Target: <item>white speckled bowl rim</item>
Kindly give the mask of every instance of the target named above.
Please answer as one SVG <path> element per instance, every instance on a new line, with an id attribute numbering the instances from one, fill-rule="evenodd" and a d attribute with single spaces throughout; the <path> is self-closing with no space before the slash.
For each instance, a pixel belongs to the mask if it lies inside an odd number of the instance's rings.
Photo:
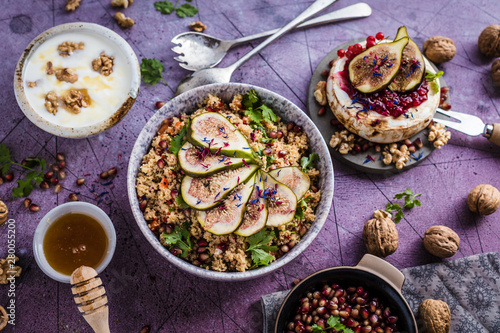
<path id="1" fill-rule="evenodd" d="M 16 67 L 14 78 L 14 92 L 19 106 L 28 119 L 41 129 L 47 132 L 61 137 L 76 138 L 85 138 L 99 133 L 113 126 L 121 120 L 128 112 L 133 105 L 138 95 L 141 81 L 140 66 L 136 55 L 131 46 L 119 35 L 113 31 L 103 26 L 94 23 L 78 22 L 58 25 L 43 32 L 33 39 L 21 55 Z M 98 35 L 106 39 L 118 46 L 126 57 L 127 63 L 131 71 L 131 79 L 128 97 L 121 107 L 112 114 L 106 119 L 91 125 L 78 127 L 69 127 L 58 125 L 50 121 L 43 117 L 31 107 L 25 94 L 23 78 L 26 64 L 39 46 L 44 42 L 54 36 L 63 33 L 72 31 L 81 32 L 85 32 Z"/>
<path id="2" fill-rule="evenodd" d="M 327 146 L 319 130 L 304 112 L 290 101 L 279 95 L 269 90 L 248 84 L 234 83 L 227 83 L 223 84 L 213 84 L 196 88 L 180 95 L 169 102 L 157 112 L 153 116 L 146 124 L 139 135 L 135 143 L 130 157 L 127 178 L 127 188 L 130 203 L 135 220 L 146 238 L 156 250 L 171 263 L 179 268 L 196 276 L 213 280 L 224 281 L 239 281 L 252 279 L 266 275 L 282 267 L 295 258 L 307 248 L 319 233 L 325 222 L 331 206 L 333 197 L 334 182 L 333 167 Z M 152 139 L 156 134 L 162 120 L 168 117 L 177 116 L 184 112 L 191 113 L 195 111 L 200 103 L 210 94 L 217 95 L 227 102 L 235 95 L 245 93 L 250 89 L 254 89 L 262 99 L 264 103 L 272 107 L 275 113 L 286 121 L 293 121 L 303 127 L 310 141 L 310 151 L 319 154 L 320 158 L 317 167 L 320 171 L 320 180 L 319 185 L 322 195 L 320 202 L 316 209 L 316 218 L 311 227 L 302 239 L 291 251 L 268 266 L 242 272 L 219 272 L 203 269 L 189 263 L 171 254 L 160 242 L 149 228 L 140 210 L 135 186 L 137 173 L 143 157 L 149 150 Z"/>

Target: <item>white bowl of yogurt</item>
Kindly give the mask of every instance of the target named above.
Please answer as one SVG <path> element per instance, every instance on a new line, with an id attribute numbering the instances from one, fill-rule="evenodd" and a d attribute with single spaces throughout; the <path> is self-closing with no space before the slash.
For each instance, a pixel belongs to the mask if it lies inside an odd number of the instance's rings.
<path id="1" fill-rule="evenodd" d="M 44 131 L 61 137 L 82 138 L 99 133 L 115 125 L 127 114 L 137 98 L 141 81 L 139 62 L 131 46 L 116 33 L 105 27 L 91 23 L 78 22 L 59 25 L 40 34 L 29 44 L 18 61 L 14 78 L 14 88 L 17 101 L 21 109 L 28 119 Z M 68 51 L 67 41 L 73 46 Z"/>

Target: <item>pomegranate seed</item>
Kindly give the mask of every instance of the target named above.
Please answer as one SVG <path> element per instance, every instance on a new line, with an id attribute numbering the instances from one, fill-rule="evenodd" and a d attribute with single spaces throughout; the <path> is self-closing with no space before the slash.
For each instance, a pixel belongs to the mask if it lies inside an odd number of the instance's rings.
<path id="1" fill-rule="evenodd" d="M 378 317 L 376 314 L 372 314 L 369 318 L 369 321 L 373 324 L 377 323 L 379 318 Z"/>
<path id="2" fill-rule="evenodd" d="M 376 39 L 379 40 L 383 40 L 385 36 L 384 35 L 382 32 L 378 32 L 375 36 Z"/>
<path id="3" fill-rule="evenodd" d="M 161 140 L 158 144 L 160 148 L 161 147 L 162 149 L 166 149 L 168 145 L 166 141 L 165 140 Z"/>
<path id="4" fill-rule="evenodd" d="M 325 114 L 326 110 L 326 109 L 325 107 L 321 107 L 318 111 L 318 115 L 321 116 Z"/>
<path id="5" fill-rule="evenodd" d="M 281 149 L 278 153 L 278 157 L 283 158 L 286 156 L 287 152 L 288 151 L 282 150 Z"/>
<path id="6" fill-rule="evenodd" d="M 339 312 L 339 316 L 346 319 L 349 317 L 349 313 L 346 311 L 344 310 Z"/>
<path id="7" fill-rule="evenodd" d="M 41 209 L 40 208 L 39 206 L 35 204 L 31 204 L 29 207 L 30 211 L 33 212 L 37 212 Z"/>
<path id="8" fill-rule="evenodd" d="M 165 227 L 165 232 L 168 234 L 172 234 L 174 232 L 174 228 L 173 225 L 169 224 L 168 223 Z"/>
<path id="9" fill-rule="evenodd" d="M 11 173 L 6 173 L 8 174 L 4 175 L 4 179 L 8 182 L 9 182 L 13 181 L 14 177 L 14 176 L 13 172 L 9 172 Z"/>
<path id="10" fill-rule="evenodd" d="M 51 178 L 50 181 L 51 185 L 57 185 L 58 183 L 58 179 L 54 177 L 55 178 Z"/>
<path id="11" fill-rule="evenodd" d="M 52 171 L 48 171 L 50 172 L 47 172 L 44 176 L 46 180 L 50 180 L 54 175 L 54 172 Z"/>
<path id="12" fill-rule="evenodd" d="M 328 77 L 329 75 L 329 71 L 327 70 L 323 70 L 321 73 L 322 76 L 324 77 Z"/>
<path id="13" fill-rule="evenodd" d="M 199 239 L 197 242 L 198 245 L 201 246 L 207 246 L 208 244 L 208 242 L 207 241 L 203 239 Z"/>
<path id="14" fill-rule="evenodd" d="M 416 151 L 416 147 L 414 146 L 410 146 L 408 149 L 409 152 L 411 153 L 415 153 Z"/>
<path id="15" fill-rule="evenodd" d="M 49 185 L 47 181 L 42 181 L 39 186 L 40 186 L 41 189 L 48 189 L 49 187 Z"/>
<path id="16" fill-rule="evenodd" d="M 340 121 L 335 118 L 331 120 L 330 123 L 332 126 L 336 126 L 339 125 Z"/>
<path id="17" fill-rule="evenodd" d="M 69 200 L 72 201 L 78 201 L 78 197 L 76 193 L 71 193 L 68 197 Z"/>
<path id="18" fill-rule="evenodd" d="M 140 331 L 140 333 L 150 333 L 150 326 L 148 325 L 144 326 L 143 327 Z"/>
<path id="19" fill-rule="evenodd" d="M 63 188 L 61 184 L 57 184 L 54 189 L 54 191 L 56 194 L 61 192 Z"/>
<path id="20" fill-rule="evenodd" d="M 345 303 L 345 297 L 341 296 L 342 297 L 338 297 L 338 301 L 340 305 L 341 304 Z"/>
<path id="21" fill-rule="evenodd" d="M 364 309 L 361 309 L 361 313 L 360 313 L 362 318 L 365 319 L 367 319 L 369 317 L 369 313 L 367 309 L 366 308 L 362 308 Z"/>
<path id="22" fill-rule="evenodd" d="M 293 132 L 300 133 L 303 131 L 303 128 L 300 126 L 296 125 L 297 126 L 294 126 L 293 130 L 295 131 Z"/>
<path id="23" fill-rule="evenodd" d="M 414 142 L 414 143 L 418 148 L 422 148 L 423 147 L 423 143 L 421 139 L 419 138 L 417 138 Z"/>
<path id="24" fill-rule="evenodd" d="M 367 41 L 366 46 L 367 49 L 372 47 L 376 45 L 376 42 L 374 41 Z"/>
<path id="25" fill-rule="evenodd" d="M 325 306 L 327 301 L 325 301 L 327 300 L 323 298 L 318 301 L 318 305 L 321 307 L 324 307 Z"/>
<path id="26" fill-rule="evenodd" d="M 363 327 L 362 327 L 360 332 L 363 333 L 370 333 L 372 331 L 372 327 L 368 325 Z"/>
<path id="27" fill-rule="evenodd" d="M 366 39 L 367 42 L 371 41 L 375 42 L 375 40 L 376 40 L 374 36 L 368 36 Z"/>
<path id="28" fill-rule="evenodd" d="M 60 179 L 65 179 L 66 177 L 66 172 L 64 170 L 60 170 L 58 173 Z"/>
<path id="29" fill-rule="evenodd" d="M 163 159 L 159 159 L 157 162 L 157 164 L 158 168 L 163 169 L 165 167 L 166 163 Z"/>
<path id="30" fill-rule="evenodd" d="M 289 247 L 286 245 L 282 245 L 284 246 L 281 246 L 280 250 L 284 253 L 290 252 L 289 251 Z"/>
<path id="31" fill-rule="evenodd" d="M 221 243 L 217 245 L 217 248 L 224 252 L 227 250 L 228 246 L 226 243 Z"/>
<path id="32" fill-rule="evenodd" d="M 58 165 L 60 169 L 64 169 L 66 166 L 66 162 L 64 161 L 60 161 L 59 160 Z"/>
<path id="33" fill-rule="evenodd" d="M 29 207 L 31 204 L 32 200 L 30 198 L 26 198 L 25 200 L 24 198 L 24 206 L 25 208 L 29 208 Z"/>
<path id="34" fill-rule="evenodd" d="M 63 153 L 57 153 L 56 155 L 56 159 L 59 161 L 65 161 L 65 157 Z"/>
<path id="35" fill-rule="evenodd" d="M 325 307 L 318 307 L 316 310 L 318 314 L 318 315 L 323 316 L 325 314 L 326 314 L 327 311 Z"/>
<path id="36" fill-rule="evenodd" d="M 165 105 L 166 104 L 162 101 L 157 101 L 155 104 L 156 109 L 159 109 Z"/>
<path id="37" fill-rule="evenodd" d="M 363 305 L 366 304 L 367 301 L 363 298 L 359 297 L 357 297 L 356 300 L 357 304 Z"/>
<path id="38" fill-rule="evenodd" d="M 347 52 L 343 49 L 339 49 L 337 52 L 337 56 L 340 58 L 344 57 L 346 53 Z M 330 65 L 330 68 L 332 65 L 334 64 Z"/>
<path id="39" fill-rule="evenodd" d="M 198 247 L 197 251 L 198 253 L 202 253 L 206 251 L 207 249 L 207 247 Z"/>
<path id="40" fill-rule="evenodd" d="M 388 317 L 389 317 L 391 313 L 389 308 L 387 307 L 386 307 L 383 313 L 383 316 L 387 318 Z"/>
<path id="41" fill-rule="evenodd" d="M 358 325 L 358 323 L 352 318 L 348 318 L 346 324 L 346 326 L 350 327 L 354 327 Z"/>
<path id="42" fill-rule="evenodd" d="M 0 177 L 0 185 L 2 185 L 4 183 L 3 178 Z"/>
<path id="43" fill-rule="evenodd" d="M 275 139 L 277 136 L 277 132 L 273 131 L 272 131 L 268 133 L 268 136 L 273 139 Z"/>
<path id="44" fill-rule="evenodd" d="M 76 181 L 76 185 L 81 186 L 85 183 L 85 179 L 83 178 L 78 178 Z"/>
<path id="45" fill-rule="evenodd" d="M 331 60 L 329 63 L 329 67 L 332 67 L 334 63 L 335 60 Z"/>
<path id="46" fill-rule="evenodd" d="M 171 191 L 171 196 L 175 199 L 178 195 L 178 190 L 174 189 L 172 190 Z"/>
<path id="47" fill-rule="evenodd" d="M 140 200 L 139 207 L 142 212 L 144 212 L 147 206 L 147 200 L 142 200 L 141 202 Z"/>
<path id="48" fill-rule="evenodd" d="M 170 250 L 170 253 L 174 255 L 175 256 L 177 256 L 181 254 L 182 252 L 183 251 L 179 248 L 174 246 L 174 248 L 173 246 Z"/>
<path id="49" fill-rule="evenodd" d="M 113 168 L 110 168 L 107 172 L 109 176 L 115 176 L 117 173 L 117 168 L 115 167 L 111 167 Z"/>
<path id="50" fill-rule="evenodd" d="M 451 105 L 448 103 L 444 103 L 440 105 L 441 108 L 445 110 L 449 110 L 451 109 Z"/>
<path id="51" fill-rule="evenodd" d="M 107 171 L 104 171 L 100 173 L 99 177 L 102 179 L 106 179 L 110 176 L 109 175 Z"/>
<path id="52" fill-rule="evenodd" d="M 281 131 L 277 131 L 277 139 L 281 139 L 283 136 L 283 132 Z"/>
<path id="53" fill-rule="evenodd" d="M 397 316 L 389 316 L 388 318 L 387 316 L 387 321 L 391 324 L 393 324 L 397 322 L 398 318 Z"/>
<path id="54" fill-rule="evenodd" d="M 295 280 L 294 278 L 293 284 L 295 285 L 299 284 L 302 280 L 303 279 L 296 278 Z"/>
<path id="55" fill-rule="evenodd" d="M 60 170 L 60 169 L 58 165 L 51 165 L 52 170 L 55 172 L 61 171 Z"/>
<path id="56" fill-rule="evenodd" d="M 287 124 L 287 129 L 288 131 L 292 131 L 294 129 L 295 125 L 295 123 L 293 122 L 291 122 Z"/>

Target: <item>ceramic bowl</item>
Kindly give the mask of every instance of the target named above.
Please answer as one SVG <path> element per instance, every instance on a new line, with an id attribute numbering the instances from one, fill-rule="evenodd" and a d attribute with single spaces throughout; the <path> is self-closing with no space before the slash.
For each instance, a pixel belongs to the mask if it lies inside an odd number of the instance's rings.
<path id="1" fill-rule="evenodd" d="M 70 283 L 70 276 L 61 273 L 52 268 L 46 259 L 43 247 L 44 238 L 48 229 L 53 222 L 61 216 L 72 213 L 78 213 L 87 215 L 93 218 L 101 224 L 108 238 L 108 247 L 105 255 L 101 262 L 95 269 L 100 274 L 109 264 L 113 256 L 116 246 L 116 233 L 112 222 L 106 213 L 101 209 L 93 204 L 82 202 L 69 202 L 56 207 L 48 212 L 39 223 L 34 234 L 33 245 L 33 250 L 36 262 L 43 272 L 54 280 L 65 283 Z"/>
<path id="2" fill-rule="evenodd" d="M 141 79 L 140 69 L 138 60 L 132 48 L 121 36 L 109 29 L 100 25 L 90 23 L 78 22 L 64 24 L 54 27 L 43 32 L 34 39 L 27 47 L 22 54 L 17 64 L 14 79 L 14 90 L 18 104 L 23 112 L 30 121 L 43 130 L 52 134 L 63 137 L 76 138 L 82 138 L 94 135 L 112 127 L 122 119 L 128 112 L 135 102 L 138 95 Z M 122 53 L 126 62 L 125 66 L 130 70 L 130 83 L 128 92 L 128 96 L 122 104 L 115 110 L 111 110 L 110 116 L 95 123 L 82 126 L 65 126 L 56 123 L 49 118 L 43 116 L 32 107 L 29 102 L 26 94 L 24 82 L 25 70 L 30 59 L 38 48 L 47 40 L 58 35 L 71 32 L 80 33 L 84 33 L 102 38 Z"/>
<path id="3" fill-rule="evenodd" d="M 302 298 L 306 297 L 307 293 L 313 290 L 322 290 L 324 285 L 338 284 L 346 289 L 349 286 L 363 286 L 364 290 L 369 292 L 371 297 L 378 297 L 382 303 L 391 308 L 391 314 L 398 316 L 398 327 L 400 332 L 413 333 L 418 333 L 415 317 L 409 306 L 401 292 L 405 277 L 400 271 L 385 260 L 369 254 L 365 254 L 358 264 L 353 267 L 345 266 L 328 268 L 317 272 L 304 279 L 291 290 L 284 300 L 278 314 L 274 329 L 274 333 L 282 333 L 287 332 L 287 324 L 292 321 L 296 314 L 296 310 Z"/>
<path id="4" fill-rule="evenodd" d="M 252 279 L 265 275 L 278 269 L 292 260 L 308 247 L 320 231 L 324 224 L 331 206 L 333 195 L 333 168 L 326 144 L 319 131 L 309 117 L 290 101 L 271 91 L 252 85 L 236 83 L 227 83 L 208 85 L 191 90 L 173 99 L 160 109 L 146 124 L 137 138 L 130 157 L 127 178 L 127 185 L 130 204 L 137 223 L 146 238 L 155 249 L 159 253 L 168 261 L 181 269 L 197 276 L 214 280 L 235 281 Z M 234 95 L 247 93 L 249 89 L 254 89 L 262 99 L 265 104 L 272 107 L 273 111 L 286 121 L 292 121 L 301 126 L 307 134 L 310 141 L 310 151 L 318 153 L 321 158 L 317 165 L 320 172 L 320 179 L 319 186 L 322 193 L 322 198 L 316 210 L 316 219 L 309 230 L 302 239 L 291 251 L 268 266 L 242 272 L 219 272 L 203 269 L 189 263 L 171 254 L 160 242 L 149 228 L 140 209 L 135 186 L 137 173 L 143 157 L 149 150 L 152 139 L 156 135 L 162 121 L 166 118 L 194 112 L 199 104 L 210 94 L 217 95 L 228 103 Z"/>

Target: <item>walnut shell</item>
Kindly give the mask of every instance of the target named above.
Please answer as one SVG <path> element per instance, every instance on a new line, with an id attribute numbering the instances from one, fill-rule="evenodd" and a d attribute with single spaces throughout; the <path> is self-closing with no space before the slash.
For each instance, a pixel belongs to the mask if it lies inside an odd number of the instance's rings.
<path id="1" fill-rule="evenodd" d="M 492 80 L 495 85 L 500 86 L 500 59 L 498 59 L 494 61 L 491 67 L 491 72 Z"/>
<path id="2" fill-rule="evenodd" d="M 394 222 L 385 214 L 382 211 L 378 210 L 374 214 L 374 218 L 366 222 L 363 229 L 363 237 L 365 245 L 369 253 L 381 257 L 385 257 L 397 251 L 399 235 Z"/>
<path id="3" fill-rule="evenodd" d="M 490 185 L 486 184 L 482 184 L 475 187 L 469 194 L 467 200 L 467 205 L 471 211 L 480 215 L 489 215 L 495 212 L 499 208 L 500 204 L 500 192 L 494 187 Z"/>
<path id="4" fill-rule="evenodd" d="M 423 240 L 424 246 L 428 252 L 438 257 L 443 258 L 447 258 L 453 256 L 457 252 L 460 243 L 460 239 L 458 235 L 451 229 L 445 226 L 431 226 L 426 232 Z"/>
<path id="5" fill-rule="evenodd" d="M 421 303 L 418 310 L 419 316 L 422 321 L 425 328 L 425 332 L 432 333 L 447 333 L 450 331 L 451 321 L 451 313 L 449 307 L 445 301 L 431 299 L 427 299 Z"/>
<path id="6" fill-rule="evenodd" d="M 432 62 L 437 63 L 441 63 L 449 61 L 455 56 L 456 52 L 456 48 L 454 43 L 452 39 L 445 37 L 439 36 L 435 36 L 426 40 L 423 45 L 423 50 L 427 58 L 429 58 Z"/>
<path id="7" fill-rule="evenodd" d="M 484 29 L 481 33 L 478 38 L 478 45 L 480 52 L 487 56 L 492 57 L 500 57 L 500 25 L 490 25 Z"/>
<path id="8" fill-rule="evenodd" d="M 6 205 L 3 201 L 0 201 L 0 225 L 4 224 L 6 222 L 8 215 L 8 209 Z"/>

